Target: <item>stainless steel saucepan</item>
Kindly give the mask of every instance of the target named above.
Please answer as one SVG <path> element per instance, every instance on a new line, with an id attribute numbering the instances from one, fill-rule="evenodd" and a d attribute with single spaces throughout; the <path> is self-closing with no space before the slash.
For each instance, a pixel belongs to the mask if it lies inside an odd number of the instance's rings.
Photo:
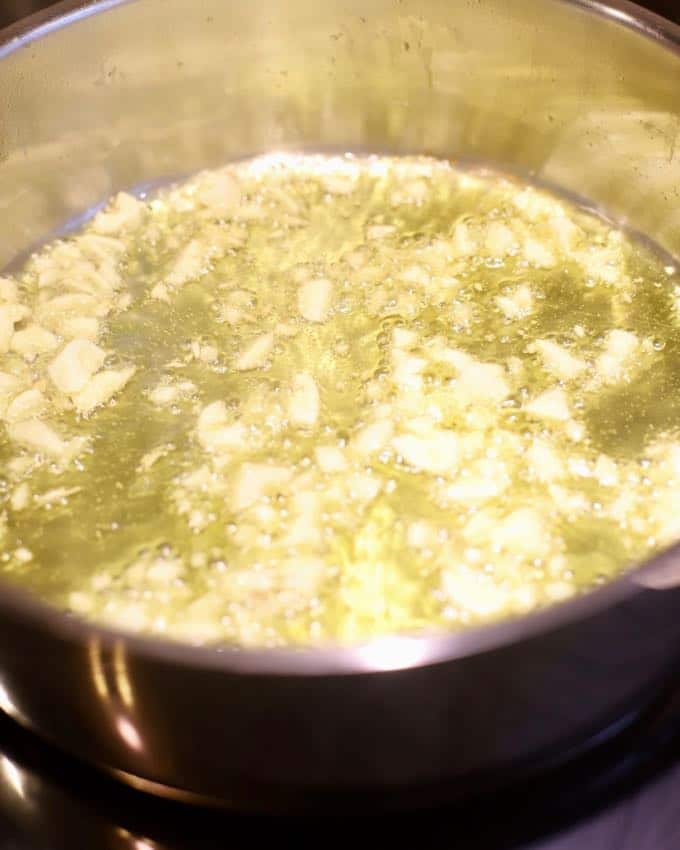
<path id="1" fill-rule="evenodd" d="M 171 178 L 245 154 L 287 148 L 421 152 L 482 160 L 534 175 L 589 199 L 680 256 L 680 29 L 626 2 L 587 0 L 301 0 L 103 0 L 93 3 L 67 3 L 6 31 L 0 38 L 0 267 L 117 189 Z M 108 630 L 72 619 L 5 585 L 0 586 L 0 706 L 15 719 L 77 755 L 152 791 L 253 809 L 282 810 L 419 803 L 499 784 L 545 767 L 602 739 L 636 716 L 675 672 L 680 658 L 680 547 L 595 592 L 515 621 L 443 636 L 395 637 L 348 648 L 253 651 L 194 648 Z"/>

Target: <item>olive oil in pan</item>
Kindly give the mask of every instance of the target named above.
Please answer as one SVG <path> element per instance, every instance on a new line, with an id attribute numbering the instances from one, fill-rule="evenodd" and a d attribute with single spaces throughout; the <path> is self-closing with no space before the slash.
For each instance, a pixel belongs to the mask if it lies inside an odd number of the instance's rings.
<path id="1" fill-rule="evenodd" d="M 346 640 L 405 630 L 455 628 L 519 614 L 567 598 L 613 576 L 680 536 L 673 505 L 680 496 L 680 439 L 678 435 L 680 278 L 661 255 L 590 213 L 547 192 L 490 172 L 470 173 L 426 157 L 265 156 L 201 174 L 143 200 L 120 194 L 79 231 L 36 252 L 0 289 L 0 410 L 3 420 L 3 574 L 61 607 L 95 620 L 183 640 L 261 645 Z"/>

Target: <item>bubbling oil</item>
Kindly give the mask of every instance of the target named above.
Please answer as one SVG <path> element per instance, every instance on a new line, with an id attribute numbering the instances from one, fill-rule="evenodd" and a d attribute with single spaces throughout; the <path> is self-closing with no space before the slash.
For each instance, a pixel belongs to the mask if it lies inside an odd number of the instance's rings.
<path id="1" fill-rule="evenodd" d="M 50 602 L 93 620 L 186 641 L 268 646 L 354 640 L 396 632 L 457 628 L 512 616 L 560 601 L 612 578 L 680 536 L 679 352 L 680 276 L 661 254 L 593 214 L 545 190 L 487 171 L 470 172 L 431 158 L 279 155 L 231 164 L 141 199 L 122 193 L 77 232 L 43 247 L 13 276 L 0 279 L 0 413 L 2 417 L 2 574 Z"/>

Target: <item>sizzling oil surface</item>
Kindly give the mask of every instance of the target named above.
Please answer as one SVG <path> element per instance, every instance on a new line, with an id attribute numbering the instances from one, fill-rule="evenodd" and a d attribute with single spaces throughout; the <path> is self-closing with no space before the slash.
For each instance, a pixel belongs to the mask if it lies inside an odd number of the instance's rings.
<path id="1" fill-rule="evenodd" d="M 95 619 L 182 639 L 270 645 L 364 636 L 436 626 L 453 627 L 521 613 L 591 587 L 680 536 L 674 505 L 680 495 L 678 276 L 656 254 L 587 212 L 535 189 L 493 174 L 462 173 L 446 163 L 420 158 L 264 157 L 206 173 L 144 201 L 121 194 L 75 236 L 48 245 L 0 289 L 0 409 L 3 419 L 3 573 L 55 603 Z"/>

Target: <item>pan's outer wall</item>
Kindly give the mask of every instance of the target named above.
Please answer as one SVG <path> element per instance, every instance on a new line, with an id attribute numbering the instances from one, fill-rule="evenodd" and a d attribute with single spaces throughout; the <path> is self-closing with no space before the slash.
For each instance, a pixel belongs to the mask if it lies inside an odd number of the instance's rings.
<path id="1" fill-rule="evenodd" d="M 626 3 L 610 14 L 558 0 L 371 0 L 294 0 L 243 4 L 234 0 L 139 0 L 74 14 L 66 25 L 0 49 L 0 264 L 117 189 L 181 174 L 240 155 L 276 148 L 372 149 L 469 156 L 504 163 L 587 196 L 680 255 L 680 58 L 671 43 L 678 31 L 649 16 L 637 27 Z M 366 803 L 385 790 L 396 804 L 406 788 L 472 787 L 475 776 L 544 760 L 562 748 L 576 745 L 643 703 L 675 667 L 680 652 L 679 590 L 621 593 L 616 604 L 508 644 L 401 671 L 307 675 L 284 672 L 229 672 L 229 664 L 191 664 L 187 655 L 146 651 L 137 641 L 108 640 L 89 627 L 55 630 L 52 623 L 31 617 L 6 594 L 0 598 L 0 704 L 23 722 L 88 760 L 153 781 L 254 808 L 305 807 L 339 789 Z"/>
<path id="2" fill-rule="evenodd" d="M 538 636 L 447 662 L 394 671 L 346 674 L 246 674 L 136 653 L 123 639 L 108 646 L 94 636 L 84 642 L 58 636 L 7 609 L 0 621 L 0 666 L 4 696 L 10 695 L 15 717 L 82 758 L 169 786 L 224 801 L 240 809 L 290 811 L 316 808 L 398 806 L 465 794 L 542 767 L 552 759 L 576 749 L 655 697 L 675 668 L 680 644 L 679 590 L 661 592 L 643 591 L 605 611 Z"/>

